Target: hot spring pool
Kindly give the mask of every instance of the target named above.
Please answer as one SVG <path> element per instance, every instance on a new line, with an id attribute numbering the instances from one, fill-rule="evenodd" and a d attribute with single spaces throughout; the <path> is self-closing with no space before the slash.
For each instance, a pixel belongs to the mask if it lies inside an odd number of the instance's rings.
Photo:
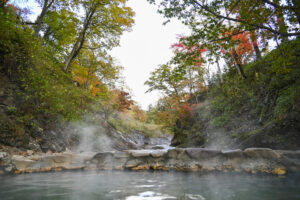
<path id="1" fill-rule="evenodd" d="M 0 177 L 0 199 L 3 200 L 113 200 L 169 200 L 173 199 L 188 200 L 229 200 L 233 199 L 240 200 L 256 200 L 260 199 L 265 200 L 286 200 L 300 199 L 300 176 L 295 176 L 283 177 L 256 175 L 226 174 L 209 174 L 191 173 L 169 172 L 133 172 L 111 171 L 103 171 L 99 172 L 70 172 L 52 173 L 30 174 Z"/>

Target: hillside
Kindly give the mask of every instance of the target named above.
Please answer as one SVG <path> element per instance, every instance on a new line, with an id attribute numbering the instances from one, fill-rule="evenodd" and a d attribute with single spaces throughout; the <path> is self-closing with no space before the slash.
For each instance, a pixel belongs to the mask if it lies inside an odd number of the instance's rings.
<path id="1" fill-rule="evenodd" d="M 247 79 L 241 77 L 232 70 L 227 71 L 223 77 L 225 81 L 221 85 L 218 76 L 211 84 L 208 91 L 197 94 L 198 99 L 201 101 L 195 110 L 193 115 L 176 126 L 175 133 L 172 144 L 179 147 L 196 146 L 215 148 L 236 148 L 259 147 L 268 147 L 274 149 L 299 149 L 300 145 L 300 73 L 299 62 L 300 64 L 300 40 L 296 39 L 282 44 L 276 49 L 269 53 L 260 60 L 245 65 L 244 69 Z M 190 99 L 191 102 L 196 100 Z"/>

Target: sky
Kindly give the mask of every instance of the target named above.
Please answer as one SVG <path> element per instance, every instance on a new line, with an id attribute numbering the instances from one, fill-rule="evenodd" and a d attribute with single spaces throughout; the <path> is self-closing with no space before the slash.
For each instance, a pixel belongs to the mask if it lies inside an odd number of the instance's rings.
<path id="1" fill-rule="evenodd" d="M 150 77 L 150 73 L 156 69 L 160 64 L 164 64 L 170 60 L 173 55 L 171 48 L 170 50 L 171 45 L 177 42 L 179 35 L 188 35 L 190 32 L 188 28 L 175 19 L 166 25 L 162 25 L 166 20 L 163 16 L 157 13 L 157 6 L 152 5 L 145 0 L 129 0 L 127 5 L 133 9 L 136 14 L 135 17 L 135 24 L 130 32 L 125 32 L 121 37 L 120 46 L 113 49 L 110 53 L 116 60 L 118 64 L 124 67 L 123 75 L 126 83 L 130 90 L 133 98 L 142 108 L 146 110 L 150 104 L 154 104 L 162 95 L 156 91 L 149 93 L 144 93 L 147 91 L 148 87 L 143 84 Z M 40 13 L 41 9 L 37 5 L 34 0 L 28 0 L 25 4 L 33 12 L 30 18 L 31 22 L 35 20 L 36 16 Z M 23 0 L 14 0 L 11 2 L 23 2 Z"/>
<path id="2" fill-rule="evenodd" d="M 147 109 L 149 104 L 154 104 L 161 95 L 157 92 L 145 93 L 149 88 L 143 84 L 150 76 L 150 72 L 154 70 L 159 64 L 164 64 L 170 60 L 173 54 L 170 48 L 173 43 L 177 42 L 178 35 L 187 35 L 189 32 L 188 28 L 183 25 L 179 21 L 173 20 L 166 25 L 162 25 L 165 20 L 163 16 L 157 13 L 157 6 L 149 4 L 146 0 L 129 0 L 128 4 L 135 12 L 135 24 L 133 27 L 131 32 L 125 32 L 121 37 L 120 47 L 115 48 L 110 54 L 117 59 L 119 64 L 124 67 L 124 74 L 126 82 L 133 94 L 133 98 L 143 109 Z"/>

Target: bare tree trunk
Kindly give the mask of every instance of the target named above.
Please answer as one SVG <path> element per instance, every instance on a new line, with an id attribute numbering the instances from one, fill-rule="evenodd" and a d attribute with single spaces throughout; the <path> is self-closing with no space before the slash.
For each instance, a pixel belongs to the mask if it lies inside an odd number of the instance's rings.
<path id="1" fill-rule="evenodd" d="M 234 48 L 233 50 L 233 57 L 235 61 L 238 71 L 238 73 L 245 79 L 248 77 L 246 76 L 242 67 L 242 65 L 239 57 Z"/>
<path id="2" fill-rule="evenodd" d="M 40 31 L 42 26 L 43 20 L 46 14 L 54 2 L 56 0 L 50 0 L 50 3 L 49 0 L 44 0 L 44 2 L 41 14 L 38 17 L 36 22 L 36 26 L 34 30 L 35 32 L 35 36 L 37 36 L 38 35 Z"/>
<path id="3" fill-rule="evenodd" d="M 93 16 L 96 10 L 96 6 L 95 6 L 89 10 L 86 14 L 86 16 L 84 22 L 83 28 L 79 36 L 74 45 L 70 54 L 66 60 L 65 63 L 65 71 L 69 72 L 71 71 L 70 68 L 72 62 L 78 55 L 81 49 L 82 48 L 85 41 L 86 34 L 89 28 L 90 28 L 90 24 Z"/>
<path id="4" fill-rule="evenodd" d="M 238 71 L 239 74 L 245 79 L 247 78 L 245 74 L 244 73 L 242 66 L 242 64 L 240 60 L 240 58 L 235 49 L 235 47 L 232 48 L 233 54 L 233 58 L 236 64 Z M 228 21 L 228 24 L 231 28 L 231 21 Z M 228 15 L 228 11 L 226 10 L 225 9 L 226 15 Z"/>
<path id="5" fill-rule="evenodd" d="M 252 42 L 252 45 L 255 51 L 256 56 L 256 60 L 260 60 L 262 58 L 260 49 L 259 49 L 257 41 L 257 37 L 255 31 L 251 31 L 250 34 L 250 38 Z"/>
<path id="6" fill-rule="evenodd" d="M 224 82 L 221 70 L 219 63 L 219 60 L 217 60 L 217 61 L 218 74 L 220 79 L 220 83 L 222 86 Z"/>

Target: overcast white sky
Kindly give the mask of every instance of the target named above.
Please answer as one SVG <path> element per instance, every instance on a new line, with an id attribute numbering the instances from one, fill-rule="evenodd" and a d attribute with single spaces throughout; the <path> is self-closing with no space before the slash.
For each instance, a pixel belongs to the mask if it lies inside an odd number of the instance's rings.
<path id="1" fill-rule="evenodd" d="M 121 46 L 114 49 L 110 54 L 117 59 L 118 63 L 124 67 L 124 74 L 126 82 L 133 94 L 133 99 L 141 105 L 143 109 L 147 109 L 149 104 L 153 104 L 158 100 L 159 96 L 158 92 L 145 93 L 148 87 L 143 84 L 150 77 L 150 72 L 154 70 L 159 64 L 163 64 L 169 61 L 172 56 L 172 51 L 170 47 L 173 43 L 177 42 L 177 35 L 187 35 L 190 31 L 182 24 L 179 21 L 173 20 L 166 25 L 162 25 L 165 20 L 162 15 L 157 13 L 157 7 L 148 3 L 147 0 L 129 0 L 127 5 L 131 7 L 135 12 L 135 24 L 133 27 L 131 32 L 125 32 L 121 37 Z M 30 16 L 31 20 L 35 20 L 35 18 L 40 12 L 40 8 L 38 8 L 34 0 L 29 0 L 24 4 L 27 6 L 33 11 L 32 15 Z M 14 0 L 11 2 L 23 2 L 23 0 Z"/>
<path id="2" fill-rule="evenodd" d="M 114 49 L 111 53 L 119 62 L 124 68 L 124 74 L 126 82 L 134 94 L 133 99 L 137 101 L 144 109 L 147 109 L 148 105 L 154 103 L 160 97 L 158 92 L 145 93 L 148 87 L 143 84 L 150 77 L 150 72 L 154 70 L 159 64 L 163 64 L 169 61 L 172 56 L 172 51 L 169 47 L 177 41 L 177 35 L 182 34 L 187 35 L 189 32 L 188 28 L 183 25 L 179 22 L 174 20 L 170 23 L 164 26 L 162 24 L 165 20 L 162 15 L 157 13 L 157 7 L 148 3 L 146 0 L 129 0 L 128 4 L 136 13 L 135 20 L 135 24 L 133 27 L 131 32 L 126 32 L 121 38 L 121 46 Z"/>

